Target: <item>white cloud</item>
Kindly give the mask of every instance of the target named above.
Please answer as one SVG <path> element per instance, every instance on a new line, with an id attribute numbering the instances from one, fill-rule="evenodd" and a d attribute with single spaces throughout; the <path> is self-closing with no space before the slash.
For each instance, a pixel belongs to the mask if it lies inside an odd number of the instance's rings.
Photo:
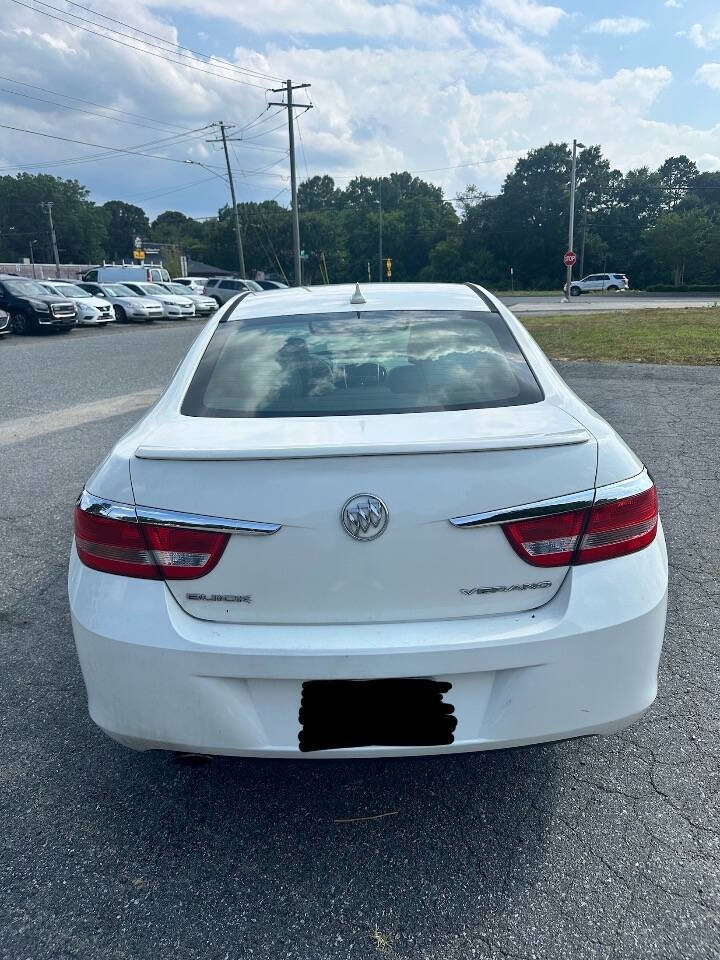
<path id="1" fill-rule="evenodd" d="M 594 22 L 587 30 L 588 33 L 603 34 L 628 35 L 637 33 L 649 26 L 649 22 L 637 17 L 616 17 L 614 18 L 604 18 Z"/>
<path id="2" fill-rule="evenodd" d="M 277 24 L 262 35 L 243 29 L 244 45 L 231 55 L 235 61 L 271 75 L 311 82 L 315 108 L 303 116 L 299 172 L 328 173 L 344 184 L 352 175 L 431 170 L 426 176 L 453 196 L 469 182 L 494 192 L 515 161 L 507 159 L 552 140 L 565 141 L 575 135 L 587 144 L 600 144 L 613 166 L 657 165 L 670 154 L 689 153 L 707 168 L 720 167 L 720 127 L 705 130 L 646 118 L 673 77 L 666 66 L 623 69 L 608 75 L 594 57 L 587 37 L 576 47 L 553 47 L 543 39 L 553 20 L 539 3 L 504 4 L 502 0 L 480 0 L 466 11 L 430 0 L 406 0 L 400 9 L 413 11 L 417 19 L 400 26 L 395 11 L 387 14 L 395 33 L 377 34 L 375 24 L 338 36 L 355 7 L 310 0 L 294 6 L 320 31 L 322 16 L 332 22 L 325 36 L 311 43 L 305 30 L 296 42 L 281 16 L 294 17 L 290 0 L 279 0 L 272 12 Z M 55 23 L 49 32 L 47 20 L 21 8 L 11 12 L 0 27 L 0 74 L 159 120 L 165 128 L 144 129 L 90 117 L 0 92 L 0 122 L 100 144 L 135 145 L 168 135 L 175 127 L 194 128 L 220 118 L 240 124 L 256 117 L 265 107 L 264 91 L 187 70 Z M 227 200 L 226 184 L 201 169 L 158 160 L 123 157 L 47 170 L 88 184 L 98 202 L 113 198 L 143 203 L 151 214 L 173 207 L 197 216 L 212 214 Z M 259 147 L 287 148 L 287 131 L 281 116 L 250 132 L 269 131 L 261 139 L 233 146 L 239 153 L 233 164 L 246 170 L 279 160 L 267 175 L 238 177 L 239 199 L 266 200 L 283 187 L 288 164 L 282 153 Z M 97 153 L 94 149 L 4 131 L 0 143 L 0 167 Z M 228 51 L 222 42 L 229 15 L 252 18 L 246 0 L 229 5 L 216 0 L 192 0 L 215 49 Z M 153 145 L 148 152 L 220 165 L 223 158 L 201 133 L 180 146 Z M 124 19 L 172 40 L 176 34 L 166 7 L 161 18 L 139 0 L 128 0 Z M 144 203 L 142 196 L 195 182 L 197 187 Z M 268 23 L 270 5 L 257 4 L 253 14 Z M 440 13 L 455 26 L 432 32 Z M 697 81 L 712 82 L 711 64 L 707 64 Z M 529 13 L 523 24 L 512 17 L 513 5 L 518 16 Z M 392 4 L 370 4 L 381 11 Z"/>
<path id="3" fill-rule="evenodd" d="M 485 0 L 485 10 L 497 13 L 507 21 L 536 34 L 547 35 L 567 14 L 563 9 L 557 6 L 546 5 L 538 3 L 533 0 Z"/>
<path id="4" fill-rule="evenodd" d="M 695 79 L 713 89 L 720 90 L 720 63 L 715 62 L 703 64 L 695 73 Z"/>
<path id="5" fill-rule="evenodd" d="M 709 26 L 705 26 L 699 23 L 695 23 L 686 31 L 681 32 L 678 36 L 686 36 L 693 42 L 698 49 L 708 49 L 720 44 L 720 17 L 717 17 Z"/>
<path id="6" fill-rule="evenodd" d="M 416 40 L 428 39 L 431 43 L 459 38 L 463 32 L 455 11 L 438 13 L 418 7 L 411 2 L 397 2 L 373 3 L 368 0 L 275 0 L 271 3 L 251 0 L 176 0 L 148 0 L 150 7 L 170 9 L 188 9 L 193 15 L 237 22 L 255 34 L 332 36 L 342 34 L 383 39 L 406 38 Z"/>
<path id="7" fill-rule="evenodd" d="M 669 8 L 680 9 L 683 5 L 682 0 L 665 0 L 664 6 Z"/>

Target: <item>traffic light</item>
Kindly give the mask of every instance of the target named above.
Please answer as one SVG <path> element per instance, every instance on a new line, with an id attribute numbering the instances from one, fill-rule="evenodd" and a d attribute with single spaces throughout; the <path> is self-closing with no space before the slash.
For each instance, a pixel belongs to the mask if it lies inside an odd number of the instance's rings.
<path id="1" fill-rule="evenodd" d="M 391 258 L 387 258 L 386 263 L 386 273 L 388 279 L 392 276 L 392 262 Z"/>

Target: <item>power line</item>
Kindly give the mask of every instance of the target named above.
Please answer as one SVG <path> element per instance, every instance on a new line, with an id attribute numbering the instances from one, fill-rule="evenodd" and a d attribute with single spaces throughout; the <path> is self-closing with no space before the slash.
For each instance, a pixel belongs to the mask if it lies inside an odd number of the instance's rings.
<path id="1" fill-rule="evenodd" d="M 168 128 L 164 128 L 159 126 L 153 127 L 145 123 L 113 117 L 64 104 L 44 98 L 37 97 L 20 91 L 14 91 L 0 86 L 0 91 L 19 97 L 47 104 L 64 109 L 103 119 L 112 122 L 141 127 L 148 129 L 159 129 L 167 132 L 171 132 Z"/>
<path id="2" fill-rule="evenodd" d="M 92 8 L 70 0 L 65 0 L 69 5 L 87 11 L 100 18 L 120 25 L 137 33 L 142 34 L 173 48 L 184 51 L 192 55 L 214 61 L 218 61 L 228 68 L 274 82 L 278 82 L 281 78 L 233 63 L 224 58 L 197 51 L 153 34 L 118 19 L 111 17 Z"/>
<path id="3" fill-rule="evenodd" d="M 300 121 L 301 117 L 299 115 L 296 119 L 296 121 L 303 159 L 306 174 L 306 178 L 309 180 L 310 178 L 306 155 L 305 152 L 301 129 Z"/>
<path id="4" fill-rule="evenodd" d="M 450 166 L 410 171 L 405 170 L 397 172 L 408 173 L 414 176 L 419 174 L 445 171 L 458 169 L 462 168 L 495 163 L 506 160 L 516 159 L 523 156 L 526 151 L 517 151 L 515 153 L 494 158 L 469 161 Z M 329 174 L 324 174 L 332 177 L 336 180 L 350 180 L 354 179 L 359 175 L 355 174 L 340 175 L 331 173 Z M 380 177 L 392 175 L 382 175 L 381 173 Z"/>
<path id="5" fill-rule="evenodd" d="M 170 162 L 185 163 L 183 159 L 169 157 L 152 154 L 132 149 L 117 148 L 85 141 L 60 136 L 4 124 L 0 124 L 0 128 L 42 137 L 80 145 L 94 147 L 114 153 L 136 155 L 148 158 L 165 160 Z"/>
<path id="6" fill-rule="evenodd" d="M 0 75 L 0 79 L 21 86 L 67 99 L 99 107 L 107 111 L 120 114 L 127 116 L 149 121 L 151 123 L 158 124 L 161 122 L 145 116 L 132 113 L 104 105 L 100 103 L 75 96 L 57 92 L 43 87 L 27 83 L 13 78 Z M 176 129 L 183 132 L 189 132 L 185 128 L 167 121 L 162 121 L 165 125 Z"/>
<path id="7" fill-rule="evenodd" d="M 33 12 L 60 22 L 64 24 L 118 44 L 133 50 L 165 61 L 177 66 L 183 66 L 213 77 L 261 89 L 266 89 L 266 85 L 260 84 L 204 69 L 187 61 L 172 59 L 168 57 L 136 45 L 138 43 L 142 43 L 149 47 L 154 45 L 134 37 L 128 37 L 136 43 L 127 43 L 108 33 L 101 33 L 86 26 L 82 23 L 77 23 L 43 10 L 39 10 L 22 0 L 12 0 L 12 2 Z M 42 0 L 34 0 L 43 6 L 79 20 L 79 16 L 46 3 Z M 128 36 L 117 31 L 112 31 L 101 24 L 93 24 L 112 33 L 118 33 L 118 36 Z"/>
<path id="8" fill-rule="evenodd" d="M 269 102 L 267 106 L 276 106 L 287 110 L 291 188 L 292 228 L 293 237 L 294 283 L 298 287 L 301 283 L 301 269 L 302 265 L 300 244 L 295 155 L 294 134 L 296 118 L 294 112 L 296 106 L 302 109 L 307 110 L 312 108 L 312 103 L 298 104 L 293 104 L 293 91 L 298 90 L 306 90 L 310 87 L 310 83 L 293 84 L 289 78 L 282 87 L 273 89 L 272 93 L 283 93 L 286 100 L 279 102 Z"/>
<path id="9" fill-rule="evenodd" d="M 159 198 L 168 195 L 182 191 L 201 184 L 212 181 L 217 178 L 214 176 L 204 178 L 183 184 L 170 189 L 154 192 L 144 196 L 132 195 L 126 198 L 126 200 L 132 200 L 138 203 Z"/>
<path id="10" fill-rule="evenodd" d="M 9 170 L 18 169 L 22 170 L 60 166 L 67 166 L 106 159 L 116 156 L 117 152 L 116 148 L 108 148 L 110 152 L 100 153 L 37 163 L 25 163 L 7 166 L 0 170 Z M 146 147 L 161 146 L 176 146 L 198 139 L 198 133 L 202 138 L 202 131 L 208 129 L 208 125 L 188 132 L 190 134 L 176 134 L 170 137 L 158 138 L 138 144 L 128 148 L 128 152 L 137 152 Z M 41 136 L 53 136 L 35 131 L 28 131 Z M 89 146 L 84 141 L 78 141 Z"/>

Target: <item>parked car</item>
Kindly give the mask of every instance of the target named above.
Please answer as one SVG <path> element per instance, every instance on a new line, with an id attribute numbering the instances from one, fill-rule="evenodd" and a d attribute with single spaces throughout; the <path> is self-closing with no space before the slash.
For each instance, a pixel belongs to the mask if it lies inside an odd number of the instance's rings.
<path id="1" fill-rule="evenodd" d="M 396 283 L 305 288 L 273 297 L 244 297 L 201 332 L 153 409 L 116 444 L 77 501 L 69 574 L 72 625 L 93 719 L 111 737 L 132 748 L 233 755 L 359 757 L 483 750 L 617 731 L 644 714 L 655 696 L 667 601 L 667 557 L 653 480 L 619 436 L 566 386 L 533 339 L 502 302 L 477 285 Z"/>
<path id="2" fill-rule="evenodd" d="M 6 310 L 0 309 L 0 337 L 7 334 L 11 332 L 10 318 L 10 314 Z"/>
<path id="3" fill-rule="evenodd" d="M 249 291 L 254 292 L 263 292 L 263 288 L 255 281 L 246 279 L 238 279 L 217 277 L 208 279 L 204 290 L 205 295 L 211 296 L 216 302 L 218 306 L 221 306 L 233 297 L 241 293 Z"/>
<path id="4" fill-rule="evenodd" d="M 138 295 L 132 290 L 120 283 L 107 283 L 101 284 L 89 282 L 79 282 L 79 286 L 100 298 L 104 298 L 112 304 L 118 322 L 136 321 L 151 322 L 156 319 L 162 319 L 164 315 L 164 308 L 160 300 Z"/>
<path id="5" fill-rule="evenodd" d="M 195 316 L 195 306 L 189 296 L 169 293 L 165 288 L 156 283 L 142 283 L 128 282 L 123 285 L 140 296 L 145 296 L 160 302 L 163 307 L 164 317 L 170 319 L 187 318 Z"/>
<path id="6" fill-rule="evenodd" d="M 272 280 L 266 279 L 254 281 L 264 290 L 288 289 L 288 285 L 279 281 Z"/>
<path id="7" fill-rule="evenodd" d="M 52 294 L 72 299 L 76 306 L 76 320 L 79 325 L 104 325 L 115 320 L 115 312 L 112 305 L 105 299 L 99 298 L 88 291 L 73 283 L 58 281 L 54 282 L 42 281 L 42 285 Z"/>
<path id="8" fill-rule="evenodd" d="M 196 293 L 203 294 L 204 289 L 207 278 L 203 277 L 190 276 L 188 277 L 180 277 L 172 278 L 172 282 L 181 284 L 189 288 Z"/>
<path id="9" fill-rule="evenodd" d="M 12 331 L 23 335 L 53 330 L 65 332 L 76 326 L 76 309 L 75 302 L 68 298 L 51 294 L 37 281 L 11 275 L 0 275 L 0 308 L 10 313 Z"/>
<path id="10" fill-rule="evenodd" d="M 214 299 L 178 283 L 171 282 L 169 283 L 158 284 L 170 293 L 185 297 L 191 299 L 195 306 L 195 312 L 197 316 L 208 316 L 214 312 L 218 306 Z"/>
<path id="11" fill-rule="evenodd" d="M 625 291 L 629 289 L 629 281 L 626 275 L 621 273 L 603 273 L 601 274 L 591 274 L 579 280 L 572 281 L 570 289 L 571 296 L 578 296 L 584 293 L 600 291 L 614 292 Z M 564 291 L 568 285 L 565 283 Z"/>
<path id="12" fill-rule="evenodd" d="M 168 270 L 158 266 L 143 266 L 127 264 L 94 266 L 86 271 L 82 276 L 83 280 L 89 282 L 124 282 L 128 281 L 143 282 L 165 282 L 170 280 Z"/>

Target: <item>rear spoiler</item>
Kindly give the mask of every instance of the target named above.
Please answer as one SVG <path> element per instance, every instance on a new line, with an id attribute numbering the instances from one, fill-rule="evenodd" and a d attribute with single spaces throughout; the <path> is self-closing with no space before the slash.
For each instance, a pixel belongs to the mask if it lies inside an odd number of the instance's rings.
<path id="1" fill-rule="evenodd" d="M 199 444 L 195 446 L 145 443 L 137 447 L 134 455 L 140 459 L 182 461 L 234 461 L 276 459 L 309 459 L 331 457 L 370 456 L 486 452 L 516 450 L 584 444 L 593 439 L 586 429 L 581 428 L 571 430 L 535 435 L 498 436 L 484 439 L 478 438 L 426 441 L 419 443 L 396 441 L 369 444 L 349 443 L 343 445 L 307 444 L 277 447 L 267 446 L 243 449 Z"/>

